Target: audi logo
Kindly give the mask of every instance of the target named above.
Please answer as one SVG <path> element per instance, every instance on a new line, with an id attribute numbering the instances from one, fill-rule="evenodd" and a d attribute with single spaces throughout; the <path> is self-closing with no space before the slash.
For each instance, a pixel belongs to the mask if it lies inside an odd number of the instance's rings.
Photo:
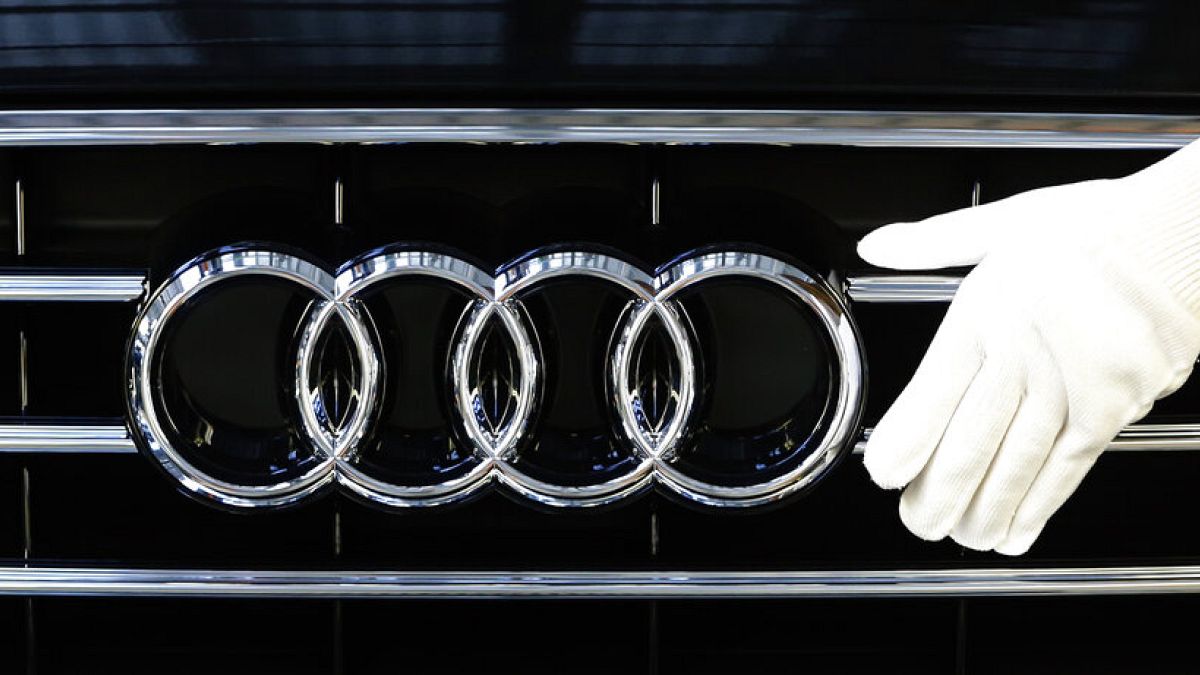
<path id="1" fill-rule="evenodd" d="M 496 484 L 542 505 L 579 507 L 613 503 L 656 484 L 688 500 L 711 506 L 752 506 L 776 501 L 811 485 L 851 448 L 863 402 L 864 370 L 858 335 L 841 295 L 822 278 L 775 255 L 753 250 L 706 250 L 682 257 L 652 274 L 614 253 L 583 250 L 537 251 L 491 274 L 455 254 L 401 246 L 379 249 L 331 271 L 306 254 L 249 243 L 208 252 L 183 266 L 155 291 L 138 316 L 127 354 L 127 401 L 132 432 L 141 450 L 191 495 L 235 509 L 295 504 L 334 485 L 372 503 L 393 507 L 434 506 L 462 500 Z"/>

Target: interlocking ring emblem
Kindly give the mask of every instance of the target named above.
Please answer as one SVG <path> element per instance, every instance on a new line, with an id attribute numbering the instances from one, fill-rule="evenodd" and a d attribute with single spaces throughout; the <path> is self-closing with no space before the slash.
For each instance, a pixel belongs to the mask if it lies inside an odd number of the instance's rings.
<path id="1" fill-rule="evenodd" d="M 216 250 L 185 265 L 156 291 L 140 313 L 129 345 L 127 398 L 132 432 L 141 447 L 189 492 L 231 507 L 277 506 L 297 502 L 334 483 L 367 500 L 393 507 L 431 506 L 460 500 L 496 482 L 536 502 L 556 506 L 586 506 L 610 503 L 657 483 L 690 500 L 714 506 L 748 506 L 776 501 L 809 485 L 850 448 L 862 405 L 864 370 L 857 333 L 842 298 L 817 276 L 763 253 L 739 251 L 706 252 L 678 260 L 656 276 L 616 257 L 588 251 L 553 252 L 529 257 L 507 267 L 496 277 L 451 254 L 422 250 L 386 249 L 352 261 L 334 274 L 302 257 L 255 244 Z M 780 475 L 752 484 L 718 484 L 690 474 L 674 462 L 687 437 L 697 397 L 697 349 L 686 312 L 674 296 L 708 279 L 729 276 L 763 282 L 785 292 L 810 311 L 829 338 L 837 375 L 819 438 L 803 462 Z M 297 330 L 293 387 L 297 428 L 314 460 L 301 472 L 277 481 L 245 484 L 219 477 L 176 447 L 163 423 L 154 368 L 163 335 L 184 306 L 209 289 L 241 277 L 265 277 L 284 281 L 313 297 Z M 458 439 L 464 439 L 475 464 L 450 480 L 404 484 L 377 474 L 355 461 L 376 415 L 385 371 L 370 312 L 360 299 L 367 290 L 416 278 L 452 286 L 470 298 L 446 358 L 447 385 Z M 535 426 L 543 376 L 536 334 L 523 307 L 521 295 L 556 278 L 585 278 L 608 285 L 628 298 L 607 354 L 606 382 L 615 435 L 630 448 L 634 460 L 618 476 L 563 485 L 529 473 L 521 460 Z M 357 364 L 354 374 L 355 405 L 343 419 L 333 420 L 320 387 L 311 386 L 320 339 L 337 323 Z M 507 393 L 513 405 L 499 422 L 486 416 L 480 386 L 472 381 L 471 369 L 487 326 L 500 327 L 511 347 L 515 373 Z M 635 380 L 635 346 L 652 322 L 664 333 L 677 368 L 670 389 L 669 414 L 652 421 Z"/>

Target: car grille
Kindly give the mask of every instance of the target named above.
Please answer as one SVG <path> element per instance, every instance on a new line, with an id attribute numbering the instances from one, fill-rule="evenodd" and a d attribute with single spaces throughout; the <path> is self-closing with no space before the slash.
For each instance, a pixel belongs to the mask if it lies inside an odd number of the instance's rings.
<path id="1" fill-rule="evenodd" d="M 345 126 L 323 143 L 186 136 L 212 125 L 180 123 L 175 139 L 103 137 L 104 146 L 49 135 L 0 147 L 0 287 L 0 479 L 0 623 L 0 660 L 14 671 L 67 672 L 116 669 L 205 671 L 235 663 L 239 671 L 372 672 L 396 669 L 671 672 L 748 672 L 801 665 L 819 671 L 975 671 L 1129 665 L 1141 658 L 1187 659 L 1178 613 L 1198 609 L 1190 594 L 1152 600 L 1141 596 L 1197 588 L 1200 540 L 1187 535 L 1200 468 L 1194 452 L 1200 443 L 1200 382 L 1195 378 L 1117 440 L 1027 556 L 1017 560 L 914 539 L 896 517 L 896 494 L 872 487 L 859 459 L 850 456 L 803 494 L 766 507 L 731 510 L 698 508 L 652 491 L 603 509 L 535 508 L 496 491 L 460 505 L 396 512 L 336 494 L 286 510 L 231 512 L 186 497 L 135 446 L 125 428 L 125 352 L 140 305 L 178 266 L 206 250 L 247 240 L 295 245 L 332 264 L 398 241 L 454 248 L 493 268 L 545 246 L 599 245 L 654 266 L 711 244 L 750 243 L 802 262 L 845 293 L 860 331 L 870 378 L 862 428 L 867 433 L 915 368 L 964 269 L 910 277 L 867 267 L 854 255 L 854 241 L 881 223 L 918 218 L 1050 184 L 1124 175 L 1159 159 L 1179 138 L 1143 130 L 1123 147 L 1082 124 L 1008 147 L 987 129 L 956 143 L 908 120 L 856 138 L 794 127 L 698 144 L 726 122 L 695 131 L 647 130 L 576 138 L 474 138 L 462 127 L 436 138 L 351 138 Z M 1091 635 L 1087 641 L 1058 636 L 1064 624 Z M 911 133 L 892 138 L 885 131 L 906 125 Z M 498 604 L 508 596 L 540 600 Z"/>

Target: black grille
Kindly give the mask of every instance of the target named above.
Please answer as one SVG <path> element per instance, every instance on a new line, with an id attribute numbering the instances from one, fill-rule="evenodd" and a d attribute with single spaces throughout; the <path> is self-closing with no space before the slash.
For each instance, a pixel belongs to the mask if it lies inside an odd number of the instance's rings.
<path id="1" fill-rule="evenodd" d="M 839 278 L 867 271 L 853 253 L 853 241 L 874 226 L 966 206 L 977 181 L 986 202 L 1039 185 L 1126 174 L 1162 156 L 1159 152 L 765 147 L 414 144 L 391 146 L 293 146 L 34 148 L 0 153 L 0 186 L 20 180 L 25 193 L 25 253 L 18 256 L 11 189 L 0 195 L 0 255 L 8 266 L 145 270 L 152 288 L 183 262 L 213 246 L 262 239 L 300 247 L 334 265 L 374 247 L 399 241 L 450 246 L 494 267 L 541 246 L 581 241 L 616 248 L 652 267 L 703 245 L 734 241 L 766 246 Z M 399 668 L 551 672 L 757 672 L 802 666 L 819 672 L 946 672 L 964 663 L 973 672 L 1003 671 L 1020 657 L 994 633 L 1015 623 L 1047 672 L 1058 672 L 1069 652 L 1072 669 L 1121 668 L 1132 653 L 1154 649 L 1154 661 L 1187 659 L 1169 616 L 1196 610 L 1194 599 L 1173 599 L 1154 612 L 1137 599 L 1035 600 L 662 601 L 383 603 L 379 602 L 107 599 L 0 599 L 0 654 L 17 670 L 29 660 L 43 673 L 132 669 L 202 672 L 234 661 L 238 672 L 391 672 Z M 914 539 L 896 517 L 896 495 L 873 487 L 856 457 L 845 462 L 808 494 L 775 508 L 732 514 L 692 509 L 655 494 L 597 512 L 538 511 L 496 494 L 453 508 L 404 513 L 380 512 L 339 495 L 278 513 L 232 514 L 187 499 L 140 455 L 0 455 L 0 556 L 15 564 L 254 569 L 526 570 L 787 570 L 1012 565 L 1008 559 Z M 0 307 L 0 412 L 11 421 L 121 423 L 124 354 L 135 303 L 7 303 Z M 1200 556 L 1200 539 L 1179 534 L 1191 519 L 1200 467 L 1191 452 L 1106 454 L 1021 565 L 1167 564 Z M 872 425 L 915 367 L 945 306 L 855 303 L 871 373 L 865 425 Z M 1200 386 L 1193 382 L 1154 409 L 1150 422 L 1193 421 L 1200 415 Z M 1114 637 L 1099 649 L 1071 651 L 1050 635 L 1061 625 Z M 340 223 L 334 218 L 337 182 L 344 187 Z M 655 180 L 661 189 L 657 218 L 650 199 Z M 206 653 L 211 663 L 176 658 Z"/>

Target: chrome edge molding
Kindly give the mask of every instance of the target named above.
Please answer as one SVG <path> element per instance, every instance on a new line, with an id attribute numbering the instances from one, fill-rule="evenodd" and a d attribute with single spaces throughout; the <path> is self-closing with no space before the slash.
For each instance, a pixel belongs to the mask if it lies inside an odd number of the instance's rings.
<path id="1" fill-rule="evenodd" d="M 0 301 L 29 302 L 124 302 L 140 299 L 145 291 L 146 275 L 130 274 L 84 274 L 54 273 L 42 274 L 31 272 L 19 274 L 0 274 Z"/>
<path id="2" fill-rule="evenodd" d="M 962 280 L 961 277 L 942 275 L 883 275 L 850 277 L 847 281 L 847 293 L 852 300 L 859 302 L 913 303 L 922 302 L 947 302 L 952 301 Z"/>
<path id="3" fill-rule="evenodd" d="M 1200 116 L 1051 113 L 807 110 L 602 109 L 350 108 L 346 109 L 299 109 L 13 110 L 0 113 L 0 146 L 195 143 L 243 143 L 562 142 L 800 144 L 898 147 L 1106 148 L 1161 149 L 1180 147 L 1200 134 Z"/>
<path id="4" fill-rule="evenodd" d="M 1200 593 L 1200 566 L 1083 567 L 914 570 L 851 570 L 755 572 L 708 572 L 686 571 L 646 572 L 415 572 L 358 571 L 270 571 L 7 567 L 0 567 L 0 595 L 70 596 L 365 598 L 593 598 L 860 597 L 1094 595 Z"/>
<path id="5" fill-rule="evenodd" d="M 0 453 L 57 454 L 136 454 L 137 450 L 125 427 L 120 425 L 22 424 L 0 425 Z M 1200 451 L 1200 424 L 1135 424 L 1126 428 L 1111 442 L 1107 450 L 1115 452 L 1133 452 Z M 872 429 L 866 428 L 854 448 L 854 454 L 862 454 Z"/>

